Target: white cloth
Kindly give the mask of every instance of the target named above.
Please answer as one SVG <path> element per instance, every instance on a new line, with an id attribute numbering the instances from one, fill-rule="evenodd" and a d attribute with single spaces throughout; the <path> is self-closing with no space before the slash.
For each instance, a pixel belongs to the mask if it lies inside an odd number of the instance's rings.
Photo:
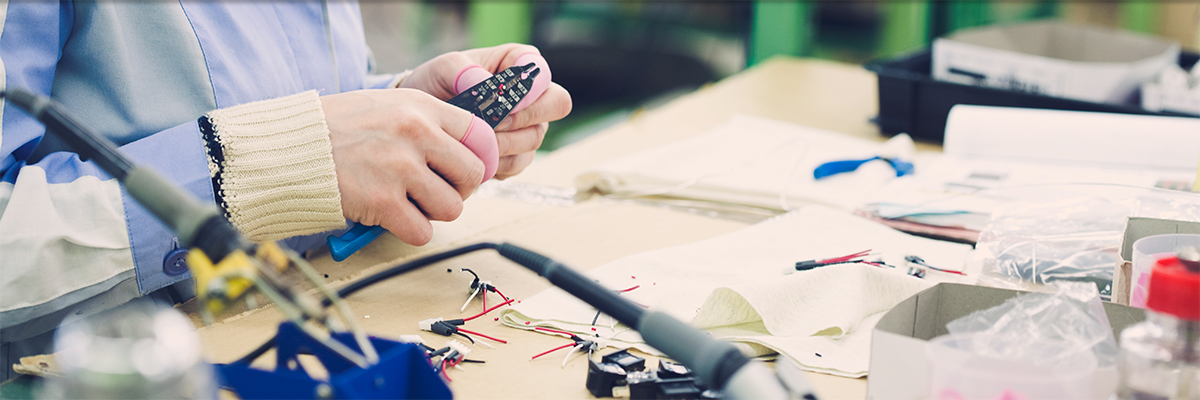
<path id="1" fill-rule="evenodd" d="M 705 327 L 711 327 L 715 336 L 762 346 L 745 350 L 765 355 L 764 346 L 795 359 L 811 370 L 847 376 L 861 376 L 866 373 L 871 330 L 880 313 L 938 279 L 956 281 L 959 276 L 931 271 L 924 281 L 890 269 L 870 266 L 844 268 L 825 267 L 789 275 L 797 261 L 838 257 L 870 249 L 889 264 L 903 266 L 904 255 L 918 255 L 931 265 L 949 269 L 962 269 L 971 251 L 969 246 L 915 237 L 841 211 L 813 205 L 731 233 L 698 242 L 628 256 L 592 270 L 587 274 L 604 286 L 616 290 L 639 287 L 620 295 L 633 301 Z M 600 315 L 593 326 L 596 309 L 554 287 L 501 312 L 501 321 L 512 328 L 529 329 L 540 326 L 571 331 L 589 336 L 597 335 L 614 347 L 634 347 L 653 354 L 661 354 L 645 344 L 637 333 L 612 322 L 608 315 Z M 842 332 L 838 335 L 812 338 L 813 332 L 830 333 Z M 762 307 L 771 303 L 795 305 L 784 308 Z M 806 293 L 795 293 L 810 287 L 823 288 Z"/>
<path id="2" fill-rule="evenodd" d="M 877 156 L 896 157 L 911 162 L 914 153 L 912 141 L 905 135 L 885 143 L 754 116 L 735 115 L 727 122 L 701 134 L 604 163 L 578 176 L 575 183 L 577 190 L 625 197 L 654 196 L 658 195 L 786 210 L 811 202 L 852 211 L 869 196 L 896 178 L 896 172 L 887 162 L 878 160 L 863 164 L 853 173 L 839 174 L 815 181 L 813 170 L 825 162 L 866 159 Z"/>

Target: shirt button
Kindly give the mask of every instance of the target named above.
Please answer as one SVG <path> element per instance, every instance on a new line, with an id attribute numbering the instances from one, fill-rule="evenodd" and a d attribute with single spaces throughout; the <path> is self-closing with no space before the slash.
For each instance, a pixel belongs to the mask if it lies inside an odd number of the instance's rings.
<path id="1" fill-rule="evenodd" d="M 188 272 L 188 267 L 186 261 L 186 256 L 188 252 L 186 249 L 180 249 L 177 244 L 175 244 L 172 251 L 168 252 L 164 259 L 163 266 L 163 273 L 169 276 L 177 276 Z"/>

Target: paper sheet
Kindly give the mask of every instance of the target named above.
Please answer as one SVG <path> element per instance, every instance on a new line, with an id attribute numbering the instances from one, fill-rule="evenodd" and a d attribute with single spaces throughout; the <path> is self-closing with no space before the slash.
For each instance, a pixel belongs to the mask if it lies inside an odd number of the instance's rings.
<path id="1" fill-rule="evenodd" d="M 981 158 L 1056 164 L 1066 164 L 1115 169 L 1130 168 L 1187 171 L 1193 170 L 1200 160 L 1200 118 L 1171 117 L 1054 110 L 958 105 L 950 110 L 945 131 L 944 153 L 964 159 Z"/>
<path id="2" fill-rule="evenodd" d="M 847 376 L 861 376 L 866 373 L 871 316 L 885 310 L 910 294 L 910 289 L 938 281 L 965 281 L 961 276 L 930 271 L 924 281 L 894 270 L 874 267 L 857 275 L 848 272 L 856 269 L 824 267 L 788 275 L 798 261 L 836 257 L 871 249 L 889 264 L 903 266 L 904 255 L 917 255 L 939 268 L 963 269 L 971 250 L 969 246 L 914 237 L 839 210 L 812 205 L 744 229 L 703 241 L 624 257 L 587 273 L 605 286 L 616 290 L 638 287 L 621 295 L 633 301 L 667 313 L 683 321 L 693 321 L 708 307 L 704 317 L 695 321 L 706 326 L 720 326 L 713 334 L 746 343 L 757 343 L 759 351 L 770 348 L 795 359 L 808 369 Z M 637 333 L 612 323 L 608 315 L 601 315 L 592 326 L 597 310 L 554 287 L 501 312 L 502 323 L 515 328 L 552 327 L 609 340 L 614 347 L 633 347 L 655 354 L 655 350 L 645 345 Z M 808 353 L 810 349 L 848 356 L 819 357 Z M 844 335 L 812 337 L 811 332 L 832 332 L 833 327 Z M 783 309 L 762 307 L 774 301 L 795 306 Z M 822 288 L 807 294 L 796 294 L 794 288 Z M 752 323 L 753 315 L 762 316 L 761 329 Z M 852 333 L 865 331 L 866 339 Z M 799 326 L 793 319 L 805 319 Z"/>

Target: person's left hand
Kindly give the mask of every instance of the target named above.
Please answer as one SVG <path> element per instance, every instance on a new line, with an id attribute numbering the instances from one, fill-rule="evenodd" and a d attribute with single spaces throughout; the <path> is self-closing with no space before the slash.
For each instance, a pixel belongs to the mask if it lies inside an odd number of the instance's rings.
<path id="1" fill-rule="evenodd" d="M 550 122 L 563 118 L 571 111 L 572 105 L 569 93 L 562 87 L 550 81 L 551 75 L 548 65 L 536 47 L 520 44 L 507 44 L 493 47 L 446 53 L 415 68 L 410 76 L 402 82 L 401 87 L 422 90 L 445 102 L 462 91 L 503 70 L 516 65 L 535 61 L 542 70 L 536 78 L 530 94 L 515 107 L 513 112 L 495 128 L 500 157 L 496 178 L 503 179 L 513 176 L 525 169 L 532 161 L 536 150 L 540 147 Z M 535 97 L 544 87 L 544 92 Z"/>

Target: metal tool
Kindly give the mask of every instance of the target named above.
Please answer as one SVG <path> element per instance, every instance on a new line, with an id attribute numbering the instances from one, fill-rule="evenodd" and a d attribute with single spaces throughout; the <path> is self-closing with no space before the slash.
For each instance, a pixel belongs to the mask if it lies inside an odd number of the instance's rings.
<path id="1" fill-rule="evenodd" d="M 467 89 L 447 102 L 468 111 L 483 120 L 493 129 L 529 94 L 535 79 L 541 71 L 534 62 L 521 66 L 514 66 L 504 70 Z M 369 226 L 356 223 L 351 229 L 340 236 L 330 235 L 326 240 L 334 261 L 342 261 L 380 236 L 386 230 L 380 226 Z M 471 143 L 464 137 L 464 144 L 471 148 Z"/>

